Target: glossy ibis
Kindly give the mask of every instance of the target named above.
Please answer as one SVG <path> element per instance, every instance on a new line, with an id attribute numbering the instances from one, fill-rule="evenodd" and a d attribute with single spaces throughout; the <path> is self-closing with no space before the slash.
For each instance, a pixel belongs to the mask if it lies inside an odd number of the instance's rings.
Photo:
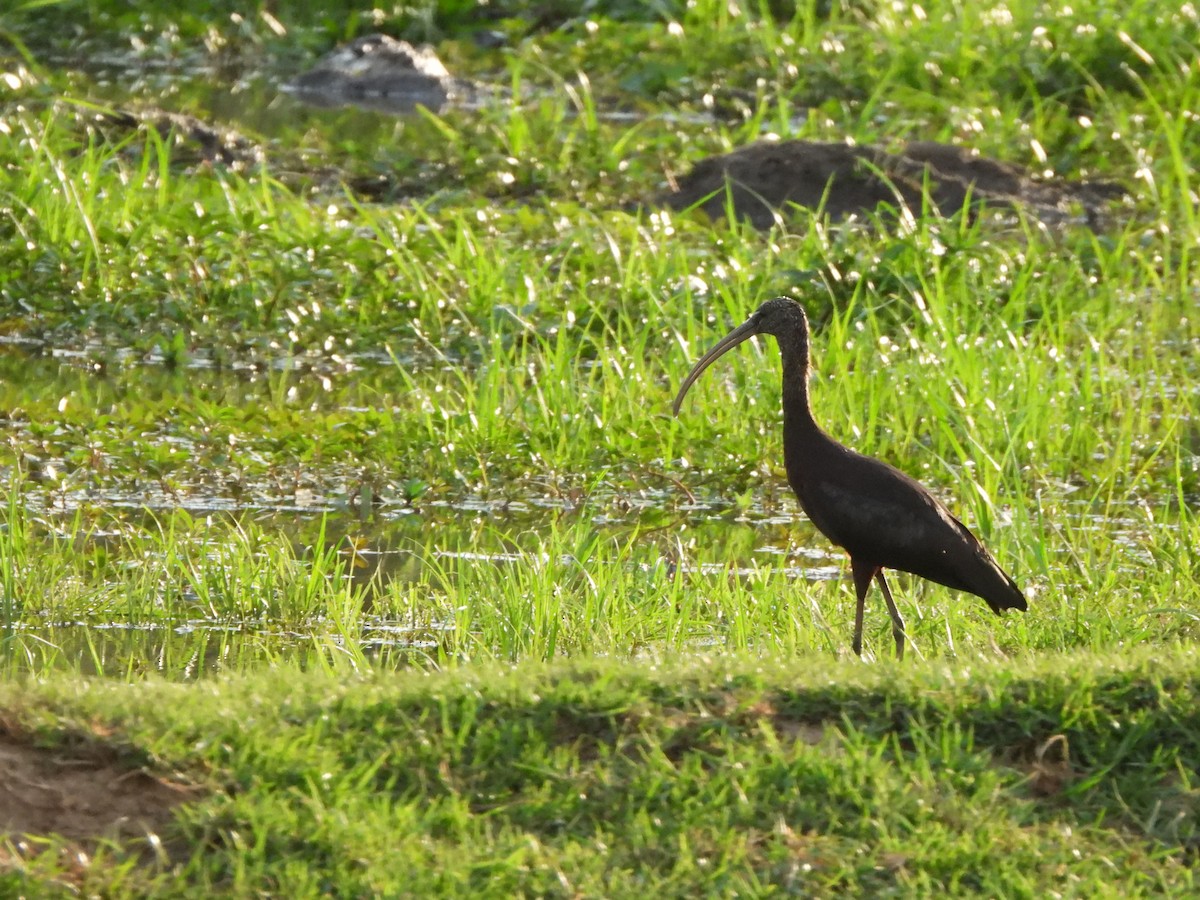
<path id="1" fill-rule="evenodd" d="M 773 334 L 781 347 L 785 466 L 790 483 L 804 512 L 825 536 L 848 552 L 857 595 L 853 650 L 861 656 L 865 597 L 873 577 L 878 582 L 890 613 L 898 658 L 904 657 L 905 627 L 882 570 L 889 568 L 910 572 L 932 581 L 982 597 L 998 615 L 1003 609 L 1028 609 L 1024 595 L 975 536 L 918 482 L 886 463 L 851 450 L 830 437 L 815 423 L 808 398 L 810 362 L 808 320 L 799 302 L 783 296 L 764 303 L 750 318 L 723 338 L 699 360 L 683 381 L 672 408 L 677 416 L 684 396 L 703 371 L 720 356 L 754 335 Z"/>

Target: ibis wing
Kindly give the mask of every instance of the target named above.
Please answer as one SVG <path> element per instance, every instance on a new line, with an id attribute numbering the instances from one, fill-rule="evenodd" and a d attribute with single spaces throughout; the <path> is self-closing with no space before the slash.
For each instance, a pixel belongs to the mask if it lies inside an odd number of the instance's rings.
<path id="1" fill-rule="evenodd" d="M 854 453 L 851 462 L 838 466 L 839 478 L 823 478 L 819 470 L 806 472 L 801 484 L 793 486 L 807 515 L 830 540 L 846 549 L 853 559 L 888 568 L 910 572 L 939 583 L 982 596 L 994 608 L 1026 608 L 1019 590 L 979 541 L 939 500 L 912 478 L 880 461 Z"/>

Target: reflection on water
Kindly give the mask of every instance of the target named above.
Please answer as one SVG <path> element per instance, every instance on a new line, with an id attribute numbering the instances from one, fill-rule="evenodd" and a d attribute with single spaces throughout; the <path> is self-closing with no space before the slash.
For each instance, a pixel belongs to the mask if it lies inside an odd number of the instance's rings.
<path id="1" fill-rule="evenodd" d="M 595 574 L 605 565 L 657 579 L 665 573 L 705 579 L 735 579 L 751 589 L 767 571 L 790 580 L 834 580 L 845 576 L 840 553 L 806 534 L 800 547 L 795 544 L 806 523 L 781 524 L 779 514 L 756 514 L 755 510 L 692 509 L 680 559 L 651 534 L 630 556 L 581 562 L 573 557 L 530 548 L 537 540 L 549 525 L 546 511 L 527 506 L 526 513 L 481 511 L 479 504 L 452 504 L 402 516 L 377 515 L 364 522 L 354 517 L 270 512 L 270 530 L 294 535 L 296 556 L 302 559 L 313 549 L 306 542 L 317 528 L 328 546 L 341 547 L 349 582 L 360 594 L 365 615 L 344 626 L 326 609 L 286 627 L 270 620 L 241 621 L 194 617 L 208 607 L 192 590 L 162 587 L 179 595 L 174 606 L 192 617 L 167 620 L 141 618 L 40 623 L 26 619 L 0 635 L 0 674 L 36 673 L 57 670 L 120 678 L 153 676 L 186 681 L 280 663 L 305 669 L 366 666 L 390 668 L 438 665 L 472 645 L 472 636 L 452 621 L 426 610 L 414 619 L 392 601 L 410 591 L 435 598 L 456 582 L 490 585 L 497 569 L 519 578 L 529 570 L 558 565 Z M 102 547 L 120 565 L 159 565 L 153 560 L 124 561 L 126 535 L 111 531 L 71 534 L 65 516 L 63 535 L 80 544 Z M 629 537 L 653 517 L 644 510 L 616 524 L 613 516 L 597 516 L 588 521 L 598 535 Z M 240 514 L 261 521 L 262 512 L 244 511 Z M 660 510 L 654 518 L 669 521 Z"/>
<path id="2" fill-rule="evenodd" d="M 151 571 L 140 592 L 161 592 L 164 607 L 132 616 L 50 623 L 23 620 L 9 632 L 0 631 L 0 673 L 36 673 L 55 669 L 127 679 L 149 674 L 183 681 L 280 662 L 309 669 L 345 665 L 424 666 L 470 651 L 472 635 L 455 632 L 454 612 L 436 603 L 445 586 L 460 578 L 486 586 L 497 568 L 521 578 L 545 561 L 591 578 L 599 566 L 621 566 L 657 585 L 660 572 L 757 586 L 766 571 L 793 581 L 845 579 L 845 559 L 800 516 L 784 484 L 764 485 L 747 506 L 719 496 L 724 486 L 707 486 L 693 501 L 674 479 L 654 473 L 582 473 L 574 483 L 560 476 L 529 472 L 485 486 L 447 485 L 409 491 L 386 466 L 364 500 L 361 472 L 350 465 L 319 461 L 301 473 L 248 464 L 233 478 L 224 442 L 207 440 L 196 423 L 172 421 L 178 396 L 195 393 L 217 411 L 292 405 L 313 413 L 384 407 L 406 384 L 389 358 L 350 358 L 353 375 L 284 366 L 103 364 L 105 349 L 60 355 L 0 343 L 0 397 L 15 414 L 4 424 L 30 451 L 20 463 L 31 488 L 22 500 L 32 520 L 101 572 L 87 586 L 100 592 L 133 566 Z M 317 546 L 341 549 L 352 588 L 360 592 L 367 617 L 343 628 L 325 609 L 294 614 L 292 631 L 264 620 L 231 622 L 219 602 L 225 590 L 222 543 L 241 533 L 286 537 L 250 545 L 261 556 L 290 546 L 305 569 Z M 553 529 L 580 526 L 583 533 L 634 545 L 622 558 L 561 565 L 562 543 L 540 540 Z M 199 587 L 153 556 L 168 533 L 201 560 Z M 61 400 L 65 414 L 50 427 L 19 414 L 25 397 L 48 391 Z M 113 407 L 147 409 L 126 431 L 103 432 L 91 410 Z M 411 586 L 420 606 L 432 595 L 434 611 L 419 625 L 395 613 L 406 604 L 394 602 Z M 273 436 L 247 429 L 244 442 L 261 461 L 274 459 Z M 127 474 L 119 469 L 131 442 L 144 449 Z M 711 630 L 696 629 L 697 646 L 712 639 Z M 152 463 L 168 476 L 156 480 Z M 289 446 L 279 457 L 297 457 Z"/>

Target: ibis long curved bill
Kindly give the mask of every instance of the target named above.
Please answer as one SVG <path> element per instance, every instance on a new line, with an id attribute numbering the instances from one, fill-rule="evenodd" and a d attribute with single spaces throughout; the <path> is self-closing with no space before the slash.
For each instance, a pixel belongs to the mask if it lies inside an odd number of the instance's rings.
<path id="1" fill-rule="evenodd" d="M 673 403 L 673 415 L 678 416 L 683 399 L 687 392 L 705 370 L 710 365 L 727 352 L 749 339 L 761 333 L 756 316 L 752 317 L 729 333 L 700 358 L 684 379 Z"/>

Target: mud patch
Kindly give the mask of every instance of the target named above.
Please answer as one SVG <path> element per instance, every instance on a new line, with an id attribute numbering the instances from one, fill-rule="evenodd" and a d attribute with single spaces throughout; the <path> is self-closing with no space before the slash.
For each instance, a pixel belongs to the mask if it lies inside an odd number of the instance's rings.
<path id="1" fill-rule="evenodd" d="M 1109 202 L 1127 194 L 1122 186 L 1108 182 L 1082 182 L 1036 178 L 1025 168 L 976 155 L 965 148 L 933 142 L 913 142 L 897 153 L 870 146 L 792 140 L 780 142 L 757 142 L 732 152 L 700 161 L 657 201 L 676 210 L 697 207 L 714 219 L 725 216 L 730 202 L 735 215 L 763 229 L 773 226 L 790 205 L 823 210 L 834 220 L 873 213 L 882 207 L 906 207 L 916 213 L 923 209 L 926 186 L 931 204 L 946 217 L 971 204 L 1024 210 L 1047 224 L 1084 224 L 1097 229 L 1103 222 Z"/>
<path id="2" fill-rule="evenodd" d="M 175 807 L 197 795 L 195 788 L 161 779 L 122 759 L 114 749 L 98 746 L 40 748 L 25 738 L 0 730 L 0 835 L 14 840 L 20 849 L 25 839 L 56 835 L 88 848 L 101 839 L 123 841 L 157 835 L 168 823 Z"/>

